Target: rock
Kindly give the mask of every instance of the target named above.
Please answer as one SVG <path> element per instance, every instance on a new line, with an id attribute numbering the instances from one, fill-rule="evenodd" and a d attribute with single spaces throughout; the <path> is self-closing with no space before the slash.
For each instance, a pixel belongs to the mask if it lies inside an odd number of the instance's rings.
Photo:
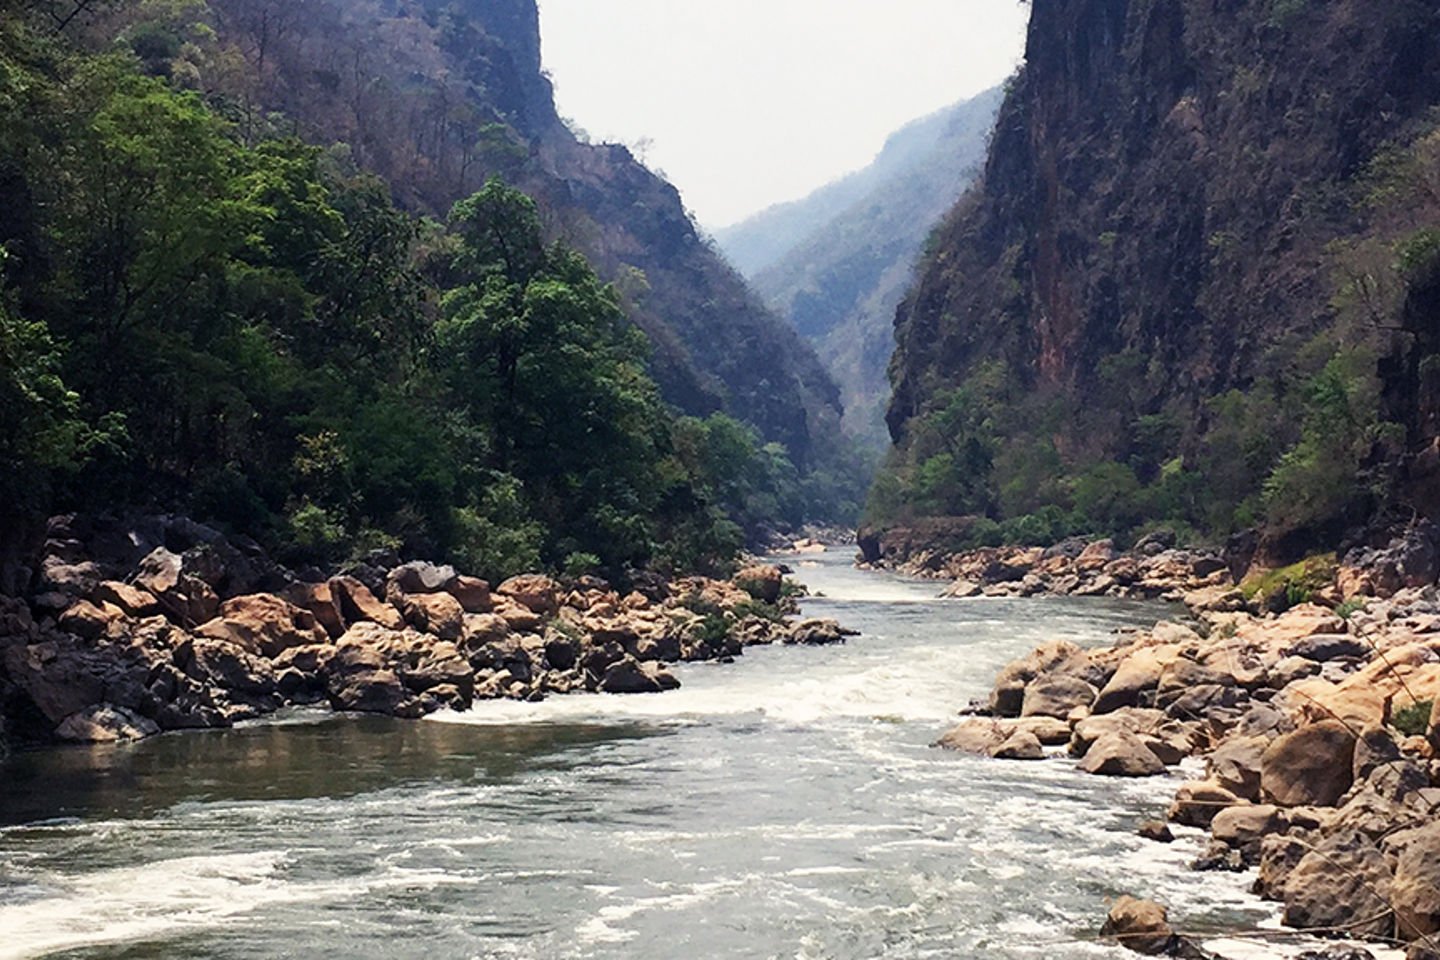
<path id="1" fill-rule="evenodd" d="M 176 663 L 187 675 L 203 684 L 213 685 L 238 694 L 247 701 L 263 703 L 268 710 L 277 707 L 278 680 L 275 670 L 269 662 L 251 654 L 239 646 L 220 640 L 199 637 L 183 645 L 175 654 Z"/>
<path id="2" fill-rule="evenodd" d="M 1283 829 L 1287 823 L 1281 809 L 1272 805 L 1243 805 L 1221 809 L 1211 822 L 1212 836 L 1217 840 L 1241 852 L 1249 862 L 1258 862 L 1261 842 L 1265 836 Z"/>
<path id="3" fill-rule="evenodd" d="M 1040 647 L 1027 656 L 1007 665 L 998 677 L 989 702 L 989 708 L 994 715 L 1002 717 L 1017 717 L 1021 715 L 1027 685 L 1040 676 L 1066 674 L 1089 680 L 1085 675 L 1093 668 L 1089 656 L 1076 645 L 1068 641 L 1058 641 Z"/>
<path id="4" fill-rule="evenodd" d="M 552 632 L 546 635 L 545 646 L 545 659 L 552 669 L 562 671 L 568 671 L 574 668 L 579 661 L 580 644 L 571 638 L 557 632 Z"/>
<path id="5" fill-rule="evenodd" d="M 186 570 L 184 558 L 160 546 L 142 560 L 132 580 L 134 585 L 156 597 L 165 614 L 180 625 L 192 627 L 213 619 L 218 611 L 219 599 L 211 586 Z"/>
<path id="6" fill-rule="evenodd" d="M 288 648 L 328 642 L 329 636 L 317 623 L 312 614 L 271 594 L 257 594 L 233 598 L 224 602 L 219 609 L 219 617 L 200 626 L 196 632 L 200 635 L 232 643 L 250 653 L 273 659 Z"/>
<path id="7" fill-rule="evenodd" d="M 545 616 L 507 596 L 500 595 L 494 604 L 494 613 L 503 619 L 512 631 L 522 633 L 532 633 L 544 628 Z"/>
<path id="8" fill-rule="evenodd" d="M 407 623 L 419 630 L 439 637 L 445 640 L 457 640 L 461 638 L 466 614 L 460 602 L 448 592 L 399 594 L 398 606 Z"/>
<path id="9" fill-rule="evenodd" d="M 1101 936 L 1112 938 L 1131 951 L 1146 955 L 1161 955 L 1169 952 L 1177 939 L 1169 923 L 1166 909 L 1159 904 L 1122 895 L 1114 904 L 1101 931 Z"/>
<path id="10" fill-rule="evenodd" d="M 1401 750 L 1393 735 L 1387 728 L 1377 726 L 1368 728 L 1362 732 L 1355 744 L 1352 765 L 1353 775 L 1352 779 L 1356 782 L 1366 780 L 1379 767 L 1400 760 Z"/>
<path id="11" fill-rule="evenodd" d="M 454 567 L 437 565 L 422 561 L 414 561 L 396 567 L 389 572 L 386 582 L 386 599 L 397 606 L 400 595 L 432 594 L 450 591 L 458 579 Z"/>
<path id="12" fill-rule="evenodd" d="M 1038 716 L 1022 719 L 1015 724 L 1015 728 L 1030 733 L 1044 746 L 1064 746 L 1070 742 L 1072 734 L 1071 726 L 1066 721 L 1048 717 Z"/>
<path id="13" fill-rule="evenodd" d="M 1406 940 L 1431 938 L 1440 933 L 1440 825 L 1432 822 L 1417 833 L 1405 846 L 1398 857 L 1390 899 L 1395 909 L 1399 936 Z"/>
<path id="14" fill-rule="evenodd" d="M 1132 653 L 1121 662 L 1115 673 L 1098 695 L 1092 709 L 1095 714 L 1109 713 L 1120 708 L 1140 706 L 1144 696 L 1157 690 L 1165 664 L 1152 648 L 1142 648 Z"/>
<path id="15" fill-rule="evenodd" d="M 1245 803 L 1241 799 L 1218 784 L 1208 781 L 1182 783 L 1169 810 L 1168 816 L 1171 821 L 1186 825 L 1208 828 L 1221 810 Z"/>
<path id="16" fill-rule="evenodd" d="M 1288 834 L 1271 834 L 1261 838 L 1257 878 L 1252 891 L 1266 900 L 1283 900 L 1285 885 L 1297 865 L 1310 852 L 1312 836 L 1306 833 L 1297 834 L 1292 832 Z"/>
<path id="17" fill-rule="evenodd" d="M 1143 839 L 1166 844 L 1174 842 L 1175 838 L 1173 833 L 1165 822 L 1157 820 L 1150 820 L 1141 824 L 1136 833 Z"/>
<path id="18" fill-rule="evenodd" d="M 463 575 L 457 577 L 448 590 L 456 599 L 467 614 L 486 614 L 491 612 L 493 608 L 490 586 L 487 581 Z"/>
<path id="19" fill-rule="evenodd" d="M 390 604 L 380 601 L 370 589 L 356 577 L 342 576 L 331 579 L 328 584 L 346 630 L 361 622 L 371 622 L 392 630 L 404 629 L 404 621 L 398 609 Z"/>
<path id="20" fill-rule="evenodd" d="M 1344 946 L 1334 946 L 1321 950 L 1307 951 L 1299 955 L 1295 960 L 1375 960 L 1374 954 L 1361 948 Z"/>
<path id="21" fill-rule="evenodd" d="M 1126 732 L 1113 732 L 1101 736 L 1086 753 L 1080 764 L 1082 770 L 1093 775 L 1120 777 L 1145 777 L 1163 774 L 1165 770 L 1164 764 L 1139 736 Z"/>
<path id="22" fill-rule="evenodd" d="M 1240 851 L 1218 840 L 1212 840 L 1197 858 L 1191 864 L 1191 869 L 1200 872 L 1242 872 L 1246 867 Z"/>
<path id="23" fill-rule="evenodd" d="M 113 604 L 131 618 L 140 619 L 158 615 L 162 612 L 159 602 L 156 597 L 144 589 L 116 581 L 103 581 L 94 590 L 94 599 L 103 603 Z"/>
<path id="24" fill-rule="evenodd" d="M 499 585 L 495 592 L 511 599 L 521 606 L 540 616 L 553 616 L 559 610 L 559 584 L 550 578 L 542 575 L 523 575 L 508 579 Z"/>
<path id="25" fill-rule="evenodd" d="M 1242 799 L 1254 801 L 1260 799 L 1262 761 L 1264 753 L 1270 742 L 1270 737 L 1238 737 L 1226 741 L 1211 754 L 1208 763 L 1208 775 L 1210 779 Z"/>
<path id="26" fill-rule="evenodd" d="M 854 631 L 846 630 L 834 619 L 805 619 L 793 625 L 785 642 L 789 644 L 810 645 L 827 645 L 846 642 L 846 637 L 855 635 Z"/>
<path id="27" fill-rule="evenodd" d="M 159 733 L 160 729 L 156 723 L 125 708 L 101 703 L 65 718 L 56 728 L 55 734 L 59 739 L 79 743 L 101 743 L 138 740 Z"/>
<path id="28" fill-rule="evenodd" d="M 734 578 L 734 584 L 756 600 L 773 605 L 779 601 L 783 587 L 783 575 L 778 568 L 770 565 L 758 564 L 743 568 Z"/>
<path id="29" fill-rule="evenodd" d="M 1017 729 L 1010 734 L 1001 744 L 992 751 L 991 756 L 997 759 L 1024 761 L 1034 761 L 1044 759 L 1045 754 L 1043 746 L 1038 738 L 1028 731 Z"/>
<path id="30" fill-rule="evenodd" d="M 85 600 L 78 600 L 71 604 L 58 618 L 58 626 L 64 631 L 92 641 L 104 636 L 119 636 L 123 631 L 124 612 L 117 606 L 103 602 L 98 605 Z"/>
<path id="31" fill-rule="evenodd" d="M 1396 928 L 1389 904 L 1392 874 L 1383 854 L 1369 838 L 1355 832 L 1344 832 L 1323 839 L 1299 861 L 1284 885 L 1284 924 L 1300 929 L 1314 929 L 1360 937 L 1389 938 Z"/>
<path id="32" fill-rule="evenodd" d="M 1074 562 L 1075 569 L 1082 572 L 1092 572 L 1100 570 L 1115 560 L 1118 557 L 1113 541 L 1107 539 L 1094 542 L 1086 547 L 1076 558 Z"/>
<path id="33" fill-rule="evenodd" d="M 329 699 L 332 709 L 343 712 L 361 712 L 397 715 L 411 699 L 411 695 L 394 671 L 386 669 L 353 669 L 334 674 L 327 678 Z"/>
<path id="34" fill-rule="evenodd" d="M 1091 707 L 1099 693 L 1095 687 L 1083 680 L 1072 676 L 1057 676 L 1034 681 L 1025 688 L 1021 710 L 1021 717 L 1041 716 L 1065 719 L 1075 707 Z"/>
<path id="35" fill-rule="evenodd" d="M 1297 640 L 1285 652 L 1287 656 L 1296 656 L 1322 663 L 1342 659 L 1367 660 L 1373 651 L 1370 645 L 1363 640 L 1346 634 L 1317 634 Z"/>
<path id="36" fill-rule="evenodd" d="M 345 632 L 346 624 L 330 583 L 295 583 L 288 586 L 279 596 L 287 602 L 309 613 L 320 627 L 332 638 L 338 638 Z"/>
<path id="37" fill-rule="evenodd" d="M 934 744 L 943 748 L 960 752 L 984 756 L 989 756 L 1009 738 L 1010 730 L 997 721 L 985 718 L 971 718 L 963 721 L 948 731 Z"/>
<path id="38" fill-rule="evenodd" d="M 1070 751 L 1074 756 L 1083 757 L 1097 739 L 1111 732 L 1126 732 L 1139 735 L 1153 735 L 1169 722 L 1161 711 L 1139 708 L 1125 708 L 1102 716 L 1088 717 L 1077 719 L 1073 728 Z"/>
<path id="39" fill-rule="evenodd" d="M 654 664 L 643 664 L 627 655 L 606 670 L 600 684 L 600 689 L 607 693 L 656 693 L 679 687 L 679 682 L 670 674 Z"/>
<path id="40" fill-rule="evenodd" d="M 1352 785 L 1356 738 L 1344 724 L 1334 720 L 1317 723 L 1280 737 L 1263 754 L 1261 772 L 1261 793 L 1264 798 L 1281 806 L 1334 806 Z"/>

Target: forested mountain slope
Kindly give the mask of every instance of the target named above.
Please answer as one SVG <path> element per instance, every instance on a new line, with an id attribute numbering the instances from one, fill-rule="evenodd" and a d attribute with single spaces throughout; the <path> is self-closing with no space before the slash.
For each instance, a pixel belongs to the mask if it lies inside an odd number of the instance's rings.
<path id="1" fill-rule="evenodd" d="M 915 122 L 893 135 L 871 165 L 800 200 L 776 207 L 717 235 L 721 247 L 771 306 L 814 345 L 841 388 L 847 430 L 872 447 L 884 447 L 883 413 L 889 392 L 885 371 L 894 346 L 893 312 L 913 279 L 913 267 L 928 234 L 979 172 L 1002 93 L 998 87 Z"/>
<path id="2" fill-rule="evenodd" d="M 1031 537 L 1082 528 L 1124 531 L 1158 520 L 1216 536 L 1260 522 L 1275 553 L 1291 552 L 1395 506 L 1433 504 L 1440 218 L 1440 8 L 1418 0 L 1371 3 L 1354 0 L 1079 0 L 1033 6 L 1024 70 L 1005 99 L 982 182 L 949 216 L 898 313 L 890 429 L 899 448 L 871 500 L 875 518 L 971 514 L 1028 526 Z"/>
<path id="3" fill-rule="evenodd" d="M 815 436 L 826 434 L 839 412 L 836 390 L 810 350 L 770 314 L 737 276 L 699 237 L 674 187 L 646 170 L 623 146 L 582 144 L 556 114 L 550 81 L 543 72 L 536 0 L 228 0 L 222 3 L 122 4 L 121 22 L 101 26 L 128 39 L 153 67 L 212 98 L 228 101 L 240 126 L 252 137 L 292 130 L 313 143 L 344 143 L 358 165 L 383 176 L 408 208 L 438 214 L 497 174 L 539 200 L 549 234 L 566 238 L 620 288 L 630 315 L 655 344 L 654 370 L 667 398 L 694 415 L 722 409 L 758 427 L 767 439 L 781 441 L 801 465 L 811 464 Z"/>

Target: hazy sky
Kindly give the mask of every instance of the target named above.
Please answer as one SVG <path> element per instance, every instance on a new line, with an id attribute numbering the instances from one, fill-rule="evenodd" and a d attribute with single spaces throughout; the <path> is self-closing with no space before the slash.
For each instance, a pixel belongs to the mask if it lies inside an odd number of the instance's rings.
<path id="1" fill-rule="evenodd" d="M 540 0 L 545 64 L 556 81 L 559 110 L 598 140 L 649 144 L 643 159 L 674 182 L 706 228 L 724 227 L 774 203 L 800 197 L 833 178 L 868 164 L 889 134 L 908 121 L 980 92 L 1009 76 L 1021 59 L 1027 7 L 1014 0 Z"/>

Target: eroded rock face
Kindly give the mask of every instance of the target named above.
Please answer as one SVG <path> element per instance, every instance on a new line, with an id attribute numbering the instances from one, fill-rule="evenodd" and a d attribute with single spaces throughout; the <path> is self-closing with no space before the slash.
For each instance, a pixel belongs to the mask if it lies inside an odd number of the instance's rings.
<path id="1" fill-rule="evenodd" d="M 1406 940 L 1433 938 L 1440 933 L 1440 824 L 1432 823 L 1418 831 L 1406 842 L 1397 860 L 1390 898 L 1395 910 L 1399 937 Z"/>
<path id="2" fill-rule="evenodd" d="M 57 726 L 56 735 L 61 740 L 79 743 L 102 743 L 143 739 L 159 732 L 159 727 L 150 719 L 140 716 L 128 709 L 107 704 L 99 704 L 85 709 L 66 718 Z"/>
<path id="3" fill-rule="evenodd" d="M 1295 928 L 1343 931 L 1358 937 L 1389 938 L 1396 928 L 1389 904 L 1393 874 L 1382 852 L 1368 837 L 1352 832 L 1325 837 L 1300 859 L 1284 884 L 1284 923 Z"/>

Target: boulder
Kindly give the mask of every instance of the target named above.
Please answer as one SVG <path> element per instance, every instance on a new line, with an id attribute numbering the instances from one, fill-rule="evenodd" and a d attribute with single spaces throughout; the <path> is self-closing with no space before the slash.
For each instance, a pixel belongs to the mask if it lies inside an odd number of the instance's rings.
<path id="1" fill-rule="evenodd" d="M 450 594 L 455 597 L 467 614 L 486 614 L 491 612 L 493 608 L 490 586 L 486 580 L 461 575 L 456 577 L 449 589 Z"/>
<path id="2" fill-rule="evenodd" d="M 273 658 L 289 648 L 328 642 L 330 636 L 317 623 L 312 614 L 271 594 L 257 594 L 233 598 L 224 602 L 219 609 L 219 617 L 200 626 L 196 632 L 200 635 L 232 643 L 252 654 Z"/>
<path id="3" fill-rule="evenodd" d="M 1389 938 L 1396 929 L 1389 902 L 1392 883 L 1392 872 L 1382 852 L 1367 836 L 1353 832 L 1341 832 L 1323 839 L 1299 861 L 1284 885 L 1284 924 L 1300 929 L 1314 929 L 1360 937 Z"/>
<path id="4" fill-rule="evenodd" d="M 1081 770 L 1094 775 L 1121 777 L 1145 777 L 1163 774 L 1165 770 L 1164 764 L 1139 736 L 1127 732 L 1113 732 L 1101 736 L 1086 753 L 1080 764 Z"/>
<path id="5" fill-rule="evenodd" d="M 112 604 L 102 602 L 98 604 L 82 599 L 74 602 L 61 613 L 58 619 L 58 625 L 62 630 L 91 641 L 108 636 L 119 636 L 124 630 L 125 615 L 123 610 Z"/>
<path id="6" fill-rule="evenodd" d="M 1144 839 L 1165 844 L 1174 842 L 1175 838 L 1170 828 L 1165 822 L 1157 820 L 1150 820 L 1142 823 L 1137 831 L 1137 835 Z"/>
<path id="7" fill-rule="evenodd" d="M 141 561 L 132 579 L 133 585 L 154 596 L 167 616 L 182 626 L 194 626 L 215 618 L 219 607 L 219 599 L 212 587 L 199 577 L 186 570 L 184 557 L 159 546 Z"/>
<path id="8" fill-rule="evenodd" d="M 337 711 L 344 711 L 399 715 L 411 699 L 411 694 L 394 671 L 386 669 L 352 669 L 330 675 L 327 679 L 327 690 L 331 707 Z"/>
<path id="9" fill-rule="evenodd" d="M 530 574 L 510 578 L 499 585 L 495 592 L 510 599 L 534 613 L 543 616 L 553 616 L 559 609 L 560 588 L 558 583 L 546 576 Z"/>
<path id="10" fill-rule="evenodd" d="M 297 583 L 288 586 L 279 596 L 287 602 L 309 613 L 320 627 L 332 638 L 337 638 L 345 632 L 346 625 L 330 583 Z"/>
<path id="11" fill-rule="evenodd" d="M 784 642 L 788 644 L 809 645 L 827 645 L 844 643 L 847 637 L 855 635 L 855 632 L 844 628 L 834 619 L 805 619 L 794 624 L 790 629 Z"/>
<path id="12" fill-rule="evenodd" d="M 1267 900 L 1283 900 L 1285 885 L 1297 865 L 1311 850 L 1315 837 L 1305 831 L 1281 834 L 1273 833 L 1262 837 L 1260 841 L 1257 878 L 1252 889 L 1255 894 Z"/>
<path id="13" fill-rule="evenodd" d="M 422 561 L 414 561 L 395 567 L 389 572 L 386 582 L 386 599 L 398 605 L 400 595 L 431 594 L 449 591 L 457 582 L 457 574 L 453 567 L 437 565 Z"/>
<path id="14" fill-rule="evenodd" d="M 1040 741 L 1033 733 L 1017 728 L 999 745 L 990 753 L 994 758 L 1003 760 L 1034 761 L 1043 759 L 1045 755 L 1044 748 Z"/>
<path id="15" fill-rule="evenodd" d="M 1049 717 L 1037 716 L 1023 719 L 1015 723 L 1015 728 L 1031 734 L 1044 746 L 1064 746 L 1070 742 L 1072 734 L 1071 726 L 1066 721 Z"/>
<path id="16" fill-rule="evenodd" d="M 769 604 L 776 604 L 781 597 L 783 586 L 783 576 L 779 568 L 772 565 L 758 564 L 743 568 L 734 578 L 735 585 L 757 600 Z"/>
<path id="17" fill-rule="evenodd" d="M 420 631 L 434 635 L 446 640 L 459 640 L 462 636 L 466 614 L 460 602 L 448 592 L 430 593 L 399 593 L 398 605 L 407 623 Z"/>
<path id="18" fill-rule="evenodd" d="M 1123 946 L 1131 951 L 1145 955 L 1160 955 L 1170 953 L 1177 938 L 1168 921 L 1168 914 L 1164 907 L 1154 902 L 1122 896 L 1113 905 L 1101 930 L 1101 936 L 1115 939 Z"/>
<path id="19" fill-rule="evenodd" d="M 989 709 L 994 715 L 1004 717 L 1018 717 L 1021 713 L 1027 685 L 1042 675 L 1067 675 L 1078 676 L 1089 682 L 1093 666 L 1088 655 L 1075 644 L 1068 641 L 1057 641 L 1038 648 L 1028 655 L 1007 665 L 997 679 L 989 701 Z"/>
<path id="20" fill-rule="evenodd" d="M 600 689 L 607 693 L 655 693 L 677 688 L 680 683 L 671 674 L 654 664 L 643 664 L 627 655 L 606 670 L 600 684 Z"/>
<path id="21" fill-rule="evenodd" d="M 141 619 L 161 614 L 161 607 L 156 597 L 144 589 L 117 581 L 103 581 L 96 587 L 93 597 L 96 601 L 111 604 L 123 611 L 127 616 L 137 619 Z"/>
<path id="22" fill-rule="evenodd" d="M 1211 822 L 1212 836 L 1217 840 L 1241 852 L 1249 862 L 1258 862 L 1261 841 L 1266 836 L 1286 827 L 1286 820 L 1280 808 L 1270 805 L 1243 805 L 1221 809 Z"/>
<path id="23" fill-rule="evenodd" d="M 137 740 L 160 733 L 160 728 L 156 723 L 128 709 L 105 703 L 101 703 L 66 717 L 56 728 L 55 735 L 62 740 L 78 743 L 101 743 Z"/>
<path id="24" fill-rule="evenodd" d="M 1394 879 L 1391 889 L 1391 902 L 1395 908 L 1399 935 L 1404 940 L 1433 938 L 1440 934 L 1440 824 L 1431 822 L 1408 839 L 1397 860 Z"/>
<path id="25" fill-rule="evenodd" d="M 1156 691 L 1166 664 L 1154 648 L 1141 648 L 1128 655 L 1119 665 L 1114 674 L 1099 693 L 1092 708 L 1095 714 L 1105 714 L 1121 708 L 1139 706 L 1144 696 Z"/>
<path id="26" fill-rule="evenodd" d="M 1095 702 L 1098 692 L 1094 686 L 1079 677 L 1060 675 L 1034 681 L 1025 688 L 1020 715 L 1026 717 L 1040 716 L 1064 719 L 1077 707 L 1090 708 Z"/>
<path id="27" fill-rule="evenodd" d="M 210 639 L 202 636 L 182 645 L 175 655 L 176 663 L 187 675 L 203 684 L 216 686 L 235 693 L 252 702 L 260 701 L 272 709 L 277 706 L 278 681 L 276 672 L 270 662 L 248 652 L 242 647 L 220 640 Z"/>
<path id="28" fill-rule="evenodd" d="M 960 752 L 990 757 L 1010 736 L 1010 728 L 994 720 L 983 718 L 972 718 L 963 721 L 948 731 L 934 744 L 942 748 Z"/>
<path id="29" fill-rule="evenodd" d="M 1264 753 L 1271 741 L 1270 737 L 1257 736 L 1233 738 L 1222 743 L 1209 757 L 1207 769 L 1209 778 L 1242 799 L 1254 801 L 1260 799 L 1262 762 Z"/>
<path id="30" fill-rule="evenodd" d="M 1082 757 L 1100 737 L 1113 732 L 1126 732 L 1139 735 L 1153 735 L 1169 722 L 1165 714 L 1157 710 L 1138 708 L 1123 708 L 1112 713 L 1078 719 L 1073 728 L 1070 750 L 1073 756 Z"/>
<path id="31" fill-rule="evenodd" d="M 1237 796 L 1218 784 L 1210 781 L 1192 781 L 1181 785 L 1167 815 L 1171 821 L 1185 825 L 1208 828 L 1221 810 L 1246 803 Z"/>
<path id="32" fill-rule="evenodd" d="M 1390 730 L 1384 727 L 1375 726 L 1365 729 L 1355 743 L 1352 766 L 1353 780 L 1357 782 L 1366 780 L 1377 768 L 1401 760 L 1401 750 Z"/>
<path id="33" fill-rule="evenodd" d="M 1263 753 L 1261 768 L 1261 795 L 1267 800 L 1281 806 L 1334 806 L 1352 785 L 1356 738 L 1342 722 L 1329 720 L 1307 726 L 1279 738 Z"/>
<path id="34" fill-rule="evenodd" d="M 391 604 L 380 601 L 370 589 L 357 578 L 350 576 L 331 578 L 329 585 L 333 598 L 340 613 L 344 627 L 348 629 L 361 622 L 371 622 L 392 630 L 398 630 L 404 628 L 404 621 L 398 609 Z"/>
<path id="35" fill-rule="evenodd" d="M 498 596 L 494 604 L 494 613 L 504 620 L 508 627 L 515 632 L 529 633 L 543 629 L 546 616 L 540 613 L 504 594 Z"/>

